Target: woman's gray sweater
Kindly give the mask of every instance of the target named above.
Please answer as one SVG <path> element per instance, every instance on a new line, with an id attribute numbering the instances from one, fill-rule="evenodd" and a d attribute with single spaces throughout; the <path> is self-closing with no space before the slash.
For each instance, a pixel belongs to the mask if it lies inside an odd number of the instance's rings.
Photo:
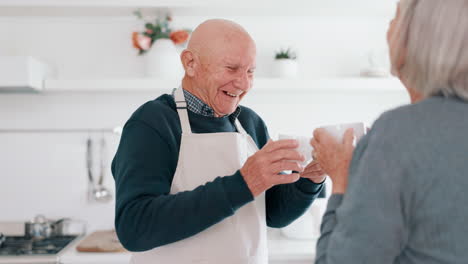
<path id="1" fill-rule="evenodd" d="M 350 168 L 348 189 L 344 195 L 332 195 L 322 222 L 320 238 L 317 245 L 316 263 L 370 263 L 374 264 L 397 263 L 419 263 L 423 264 L 438 263 L 468 263 L 468 103 L 459 99 L 434 96 L 416 104 L 404 106 L 385 113 L 375 122 L 371 130 L 359 143 L 354 152 Z"/>

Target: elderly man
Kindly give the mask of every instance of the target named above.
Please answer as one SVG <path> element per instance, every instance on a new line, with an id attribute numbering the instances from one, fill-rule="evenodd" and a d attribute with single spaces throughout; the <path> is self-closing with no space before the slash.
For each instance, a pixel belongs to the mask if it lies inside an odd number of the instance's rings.
<path id="1" fill-rule="evenodd" d="M 141 106 L 131 117 L 125 125 L 119 147 L 112 164 L 117 194 L 115 223 L 118 236 L 124 246 L 134 252 L 131 263 L 268 263 L 266 227 L 284 227 L 303 214 L 321 190 L 324 177 L 320 167 L 314 162 L 303 169 L 298 162 L 304 160 L 303 156 L 295 150 L 299 144 L 293 140 L 270 141 L 264 121 L 251 109 L 239 105 L 240 100 L 251 90 L 255 66 L 256 48 L 253 40 L 243 28 L 232 22 L 224 20 L 210 20 L 203 23 L 193 32 L 187 49 L 182 52 L 181 57 L 185 72 L 181 87 L 174 90 L 173 95 L 164 95 Z M 298 172 L 290 174 L 279 174 L 286 170 Z"/>

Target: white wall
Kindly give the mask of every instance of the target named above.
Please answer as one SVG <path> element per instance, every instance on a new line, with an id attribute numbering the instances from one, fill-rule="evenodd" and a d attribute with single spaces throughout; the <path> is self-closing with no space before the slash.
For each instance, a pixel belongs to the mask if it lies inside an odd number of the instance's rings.
<path id="1" fill-rule="evenodd" d="M 136 77 L 143 77 L 145 56 L 137 56 L 131 42 L 131 32 L 143 30 L 142 25 L 132 17 L 108 17 L 104 18 L 94 17 L 2 17 L 0 21 L 0 55 L 32 55 L 51 65 L 55 71 L 55 77 L 59 79 L 96 79 Z M 374 49 L 380 54 L 385 54 L 386 43 L 384 37 L 389 18 L 332 17 L 311 17 L 303 16 L 291 17 L 279 16 L 243 17 L 223 16 L 238 22 L 248 30 L 256 41 L 258 49 L 257 77 L 269 77 L 274 54 L 279 48 L 292 47 L 297 50 L 300 77 L 356 76 L 367 63 L 367 55 Z M 209 17 L 184 17 L 174 17 L 174 28 L 192 28 Z"/>
<path id="2" fill-rule="evenodd" d="M 33 133 L 11 134 L 0 133 L 0 221 L 27 220 L 39 212 L 53 218 L 68 216 L 88 220 L 93 228 L 111 228 L 113 224 L 113 203 L 103 205 L 90 203 L 86 200 L 87 180 L 85 165 L 85 143 L 89 134 L 98 140 L 101 134 L 75 133 L 61 134 Z M 143 77 L 145 58 L 136 56 L 131 44 L 130 35 L 133 30 L 140 30 L 139 23 L 131 17 L 84 18 L 80 17 L 1 17 L 0 22 L 0 55 L 31 55 L 53 65 L 56 79 L 94 79 Z M 330 17 L 300 17 L 246 16 L 232 18 L 244 26 L 258 42 L 258 76 L 268 76 L 274 51 L 281 47 L 292 46 L 298 50 L 300 68 L 299 77 L 314 78 L 356 76 L 366 64 L 366 55 L 371 49 L 383 50 L 385 46 L 384 36 L 388 18 Z M 63 93 L 41 94 L 0 94 L 0 129 L 43 128 L 72 128 L 91 129 L 110 128 L 123 124 L 139 105 L 158 96 L 158 93 Z M 273 137 L 280 132 L 309 135 L 315 126 L 326 124 L 361 120 L 370 123 L 384 110 L 409 101 L 403 92 L 366 93 L 362 92 L 342 93 L 257 93 L 253 92 L 244 102 L 258 112 L 266 121 Z M 175 26 L 193 27 L 208 17 L 175 16 Z M 110 160 L 119 140 L 118 136 L 109 133 L 104 135 L 109 143 Z M 113 188 L 111 173 L 107 168 L 106 181 L 108 186 Z"/>

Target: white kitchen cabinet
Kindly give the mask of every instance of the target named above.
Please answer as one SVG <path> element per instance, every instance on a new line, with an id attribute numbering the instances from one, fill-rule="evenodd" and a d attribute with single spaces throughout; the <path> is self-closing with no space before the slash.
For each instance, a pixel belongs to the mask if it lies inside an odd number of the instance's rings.
<path id="1" fill-rule="evenodd" d="M 0 92 L 38 92 L 44 89 L 44 81 L 49 71 L 48 67 L 43 63 L 30 56 L 0 56 L 0 72 L 2 73 L 0 76 Z"/>

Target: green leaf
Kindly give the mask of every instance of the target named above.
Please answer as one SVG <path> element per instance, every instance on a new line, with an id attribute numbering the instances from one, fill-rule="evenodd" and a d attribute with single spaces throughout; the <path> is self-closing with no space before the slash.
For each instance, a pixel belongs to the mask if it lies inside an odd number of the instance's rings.
<path id="1" fill-rule="evenodd" d="M 161 32 L 161 27 L 158 25 L 157 24 L 154 28 L 154 33 L 156 34 L 160 34 Z"/>
<path id="2" fill-rule="evenodd" d="M 149 23 L 146 23 L 145 26 L 145 28 L 150 30 L 154 30 L 154 28 L 153 24 Z"/>
<path id="3" fill-rule="evenodd" d="M 142 10 L 137 9 L 139 10 L 135 10 L 133 13 L 137 18 L 142 19 L 143 19 L 143 17 L 141 11 Z"/>
<path id="4" fill-rule="evenodd" d="M 275 59 L 290 59 L 295 60 L 296 58 L 296 54 L 289 48 L 285 50 L 284 49 L 280 49 L 280 50 L 276 52 L 275 57 Z"/>

